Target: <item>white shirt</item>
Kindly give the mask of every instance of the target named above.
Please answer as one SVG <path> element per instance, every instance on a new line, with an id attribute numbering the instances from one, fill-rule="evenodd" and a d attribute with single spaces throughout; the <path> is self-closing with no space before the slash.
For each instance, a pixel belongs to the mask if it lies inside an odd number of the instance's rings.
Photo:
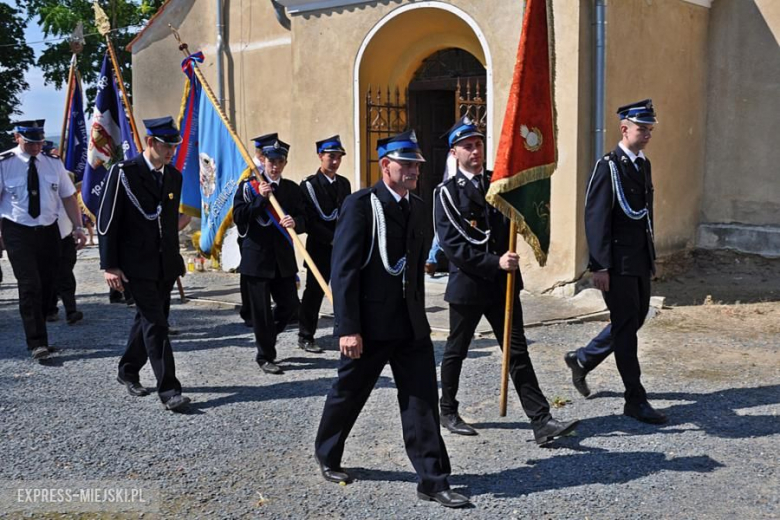
<path id="1" fill-rule="evenodd" d="M 475 178 L 479 175 L 484 175 L 484 169 L 480 171 L 480 172 L 476 174 L 472 174 L 461 169 L 461 173 L 476 187 L 479 187 L 478 184 L 479 181 L 476 181 Z M 480 181 L 481 179 L 483 177 L 480 177 Z"/>
<path id="2" fill-rule="evenodd" d="M 632 163 L 638 172 L 639 169 L 636 164 L 636 159 L 639 158 L 646 160 L 645 154 L 641 150 L 637 156 L 630 150 L 626 147 L 624 145 L 621 140 L 618 145 L 628 157 L 632 162 Z"/>
<path id="3" fill-rule="evenodd" d="M 60 212 L 61 199 L 72 196 L 76 191 L 67 171 L 60 159 L 51 157 L 41 153 L 36 156 L 36 163 L 39 179 L 41 212 L 37 218 L 32 218 L 28 212 L 27 172 L 30 155 L 23 152 L 19 146 L 11 150 L 13 156 L 0 161 L 0 217 L 8 219 L 18 224 L 28 226 L 48 226 L 55 222 Z"/>
<path id="4" fill-rule="evenodd" d="M 278 180 L 271 180 L 268 176 L 264 170 L 260 172 L 262 173 L 264 178 L 268 184 L 274 185 L 278 188 L 281 179 L 281 175 Z"/>
<path id="5" fill-rule="evenodd" d="M 164 165 L 160 168 L 159 169 L 155 168 L 151 162 L 147 157 L 146 154 L 142 154 L 147 165 L 150 171 L 156 172 L 162 175 L 164 174 Z"/>
<path id="6" fill-rule="evenodd" d="M 396 192 L 388 186 L 386 182 L 383 181 L 388 190 L 392 195 L 396 202 L 400 203 L 400 201 L 402 197 Z M 409 201 L 409 192 L 407 189 L 407 192 L 403 198 Z"/>

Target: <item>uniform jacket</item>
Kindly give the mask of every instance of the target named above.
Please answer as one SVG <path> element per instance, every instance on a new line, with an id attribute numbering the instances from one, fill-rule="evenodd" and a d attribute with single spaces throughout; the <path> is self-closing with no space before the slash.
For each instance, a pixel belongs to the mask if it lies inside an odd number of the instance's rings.
<path id="1" fill-rule="evenodd" d="M 499 258 L 509 250 L 509 220 L 495 208 L 486 202 L 485 197 L 473 183 L 458 169 L 457 173 L 438 187 L 434 193 L 436 231 L 440 245 L 448 259 L 450 275 L 445 293 L 445 301 L 455 304 L 466 304 L 481 305 L 505 300 L 507 272 L 499 267 Z M 481 240 L 485 237 L 473 228 L 485 231 L 490 230 L 490 238 L 486 244 L 478 245 L 471 243 L 458 231 L 456 224 L 473 239 Z M 522 277 L 518 269 L 514 289 L 518 294 L 523 285 Z M 486 193 L 492 172 L 484 171 L 482 180 Z M 451 196 L 454 208 L 450 204 L 450 200 L 439 190 L 446 190 Z M 445 203 L 450 215 L 445 210 Z"/>
<path id="2" fill-rule="evenodd" d="M 313 246 L 314 250 L 319 250 L 326 245 L 329 252 L 335 236 L 336 220 L 326 221 L 321 218 L 308 191 L 307 183 L 311 185 L 321 209 L 325 215 L 329 215 L 336 209 L 341 207 L 345 199 L 351 192 L 350 182 L 344 177 L 337 174 L 336 179 L 332 184 L 321 171 L 306 178 L 301 184 L 301 189 L 304 195 L 307 233 L 307 251 Z"/>
<path id="3" fill-rule="evenodd" d="M 619 146 L 615 150 L 598 161 L 591 177 L 586 195 L 585 224 L 590 257 L 589 268 L 593 271 L 606 269 L 615 274 L 639 276 L 647 276 L 655 270 L 655 250 L 653 240 L 646 217 L 639 220 L 634 220 L 627 217 L 621 208 L 613 188 L 609 163 L 610 159 L 615 163 L 627 202 L 633 210 L 637 211 L 647 207 L 652 220 L 653 200 L 653 188 L 650 161 L 646 160 L 643 172 L 639 172 Z"/>
<path id="4" fill-rule="evenodd" d="M 418 197 L 410 193 L 410 214 L 408 222 L 404 222 L 403 211 L 381 179 L 375 186 L 358 191 L 347 197 L 343 205 L 336 229 L 333 249 L 331 277 L 335 316 L 334 333 L 337 337 L 360 333 L 365 340 L 379 340 L 417 339 L 430 335 L 430 329 L 425 312 L 423 268 L 426 254 L 423 247 L 424 202 Z M 385 270 L 378 248 L 378 237 L 371 242 L 374 216 L 371 204 L 371 194 L 376 194 L 384 210 L 386 226 L 388 261 L 392 267 L 405 253 L 407 257 L 406 273 L 393 277 Z"/>
<path id="5" fill-rule="evenodd" d="M 281 277 L 294 277 L 298 269 L 294 248 L 287 233 L 282 231 L 272 223 L 266 210 L 273 208 L 268 198 L 256 194 L 249 183 L 253 176 L 239 183 L 233 202 L 233 219 L 238 228 L 239 235 L 244 236 L 241 245 L 241 259 L 239 270 L 241 274 L 263 278 L 276 278 L 277 268 Z M 295 220 L 295 232 L 299 234 L 306 232 L 303 197 L 300 188 L 295 182 L 282 178 L 274 194 L 284 211 Z M 261 225 L 258 221 L 265 223 L 269 222 L 268 226 Z"/>
<path id="6" fill-rule="evenodd" d="M 162 189 L 148 167 L 143 155 L 139 154 L 133 158 L 115 165 L 111 168 L 105 184 L 98 217 L 98 228 L 101 233 L 99 242 L 101 269 L 120 268 L 129 279 L 172 280 L 184 274 L 185 270 L 183 259 L 179 253 L 178 221 L 182 179 L 181 173 L 169 164 L 164 167 Z M 147 220 L 135 206 L 120 179 L 122 171 L 131 191 L 144 213 L 155 214 L 158 203 L 162 205 L 159 227 L 157 219 Z"/>

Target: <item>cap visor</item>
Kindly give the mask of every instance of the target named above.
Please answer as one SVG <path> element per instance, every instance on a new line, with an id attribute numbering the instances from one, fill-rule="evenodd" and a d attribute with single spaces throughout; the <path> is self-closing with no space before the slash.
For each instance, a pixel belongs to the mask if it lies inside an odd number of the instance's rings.
<path id="1" fill-rule="evenodd" d="M 178 145 L 182 143 L 183 139 L 180 135 L 172 135 L 170 136 L 152 136 L 157 140 L 166 144 L 174 145 Z"/>
<path id="2" fill-rule="evenodd" d="M 421 154 L 414 152 L 391 152 L 385 155 L 385 157 L 395 160 L 400 161 L 425 162 L 426 161 Z"/>

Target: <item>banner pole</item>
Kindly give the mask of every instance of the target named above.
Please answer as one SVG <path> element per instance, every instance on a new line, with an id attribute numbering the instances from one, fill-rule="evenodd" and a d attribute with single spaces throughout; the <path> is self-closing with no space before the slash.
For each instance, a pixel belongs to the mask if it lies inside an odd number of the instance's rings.
<path id="1" fill-rule="evenodd" d="M 506 299 L 503 334 L 502 361 L 500 395 L 499 411 L 500 417 L 505 417 L 507 410 L 507 401 L 508 379 L 511 341 L 513 319 L 512 321 L 514 302 L 514 291 L 516 271 L 508 271 L 507 276 Z M 509 251 L 515 251 L 517 243 L 517 224 L 511 219 L 509 233 Z"/>
<path id="2" fill-rule="evenodd" d="M 262 183 L 262 178 L 246 148 L 234 130 L 212 90 L 196 63 L 192 63 L 192 67 L 206 94 L 214 106 L 237 146 L 243 158 L 252 171 Z M 304 258 L 308 267 L 315 277 L 329 301 L 333 304 L 333 296 L 328 284 L 313 261 L 295 230 L 289 228 L 285 228 Z M 189 57 L 188 45 L 181 40 L 177 31 L 169 24 L 170 28 L 179 44 L 179 48 L 185 57 Z M 272 192 L 268 198 L 280 218 L 287 215 Z"/>

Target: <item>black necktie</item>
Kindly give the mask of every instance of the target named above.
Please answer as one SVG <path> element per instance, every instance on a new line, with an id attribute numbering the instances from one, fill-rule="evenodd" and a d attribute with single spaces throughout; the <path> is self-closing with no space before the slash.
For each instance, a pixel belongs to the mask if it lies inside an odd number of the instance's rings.
<path id="1" fill-rule="evenodd" d="M 405 221 L 408 221 L 410 213 L 410 206 L 409 201 L 405 198 L 401 198 L 399 202 L 400 207 L 404 217 Z"/>
<path id="2" fill-rule="evenodd" d="M 480 194 L 484 195 L 485 193 L 484 187 L 482 181 L 482 176 L 481 174 L 479 175 L 475 175 L 473 178 L 474 183 Z"/>
<path id="3" fill-rule="evenodd" d="M 33 218 L 39 217 L 40 213 L 40 192 L 38 172 L 35 162 L 37 161 L 35 156 L 29 158 L 28 169 L 27 187 L 29 199 L 28 200 L 28 213 Z"/>
<path id="4" fill-rule="evenodd" d="M 639 173 L 643 173 L 644 171 L 645 161 L 642 157 L 637 157 L 634 163 Z"/>

